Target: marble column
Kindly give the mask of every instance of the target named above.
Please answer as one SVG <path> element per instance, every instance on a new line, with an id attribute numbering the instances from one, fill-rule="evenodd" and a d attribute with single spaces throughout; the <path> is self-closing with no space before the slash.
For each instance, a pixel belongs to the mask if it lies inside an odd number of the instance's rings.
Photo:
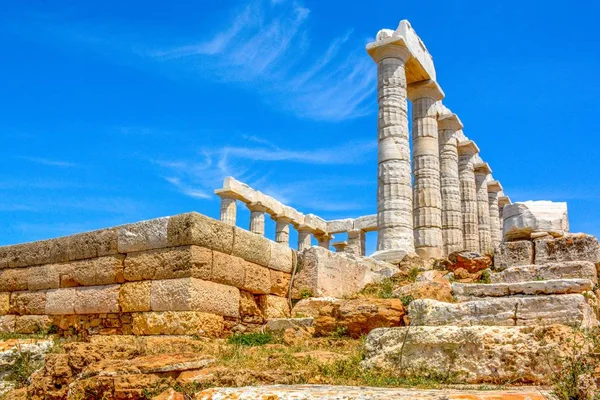
<path id="1" fill-rule="evenodd" d="M 277 215 L 274 219 L 276 223 L 276 232 L 275 241 L 278 243 L 284 244 L 289 246 L 289 240 L 290 224 L 291 220 L 290 218 Z"/>
<path id="2" fill-rule="evenodd" d="M 500 244 L 502 240 L 502 231 L 500 218 L 499 203 L 499 196 L 502 191 L 502 185 L 497 181 L 492 181 L 487 184 L 489 206 L 490 224 L 491 239 L 492 249 L 496 249 Z"/>
<path id="3" fill-rule="evenodd" d="M 352 230 L 348 232 L 348 243 L 344 252 L 356 255 L 360 255 L 364 256 L 366 251 L 366 235 L 364 231 L 360 230 Z"/>
<path id="4" fill-rule="evenodd" d="M 300 226 L 297 228 L 298 236 L 298 251 L 302 251 L 306 249 L 311 247 L 311 237 L 312 229 L 309 228 L 304 226 Z"/>
<path id="5" fill-rule="evenodd" d="M 264 236 L 265 230 L 265 212 L 267 209 L 260 203 L 249 203 L 247 206 L 251 212 L 250 219 L 250 231 L 254 233 L 259 234 Z"/>
<path id="6" fill-rule="evenodd" d="M 423 259 L 436 258 L 441 258 L 443 254 L 442 215 L 442 202 L 440 186 L 440 168 L 438 131 L 436 102 L 444 97 L 444 93 L 436 82 L 431 80 L 425 80 L 408 85 L 408 96 L 412 103 L 412 169 L 414 178 L 413 199 L 413 214 L 415 250 Z"/>
<path id="7" fill-rule="evenodd" d="M 384 43 L 369 50 L 370 55 L 378 65 L 378 101 L 379 105 L 378 124 L 378 188 L 377 203 L 378 237 L 377 250 L 374 257 L 384 260 L 403 258 L 403 253 L 414 251 L 411 171 L 407 108 L 407 85 L 405 65 L 411 54 L 401 41 Z"/>
<path id="8" fill-rule="evenodd" d="M 221 198 L 220 215 L 220 221 L 227 224 L 234 226 L 236 225 L 237 210 L 236 203 L 236 198 L 229 192 L 224 192 L 214 191 Z"/>
<path id="9" fill-rule="evenodd" d="M 459 176 L 461 196 L 461 205 L 463 224 L 463 230 L 464 250 L 479 252 L 479 241 L 478 209 L 476 183 L 474 172 L 474 158 L 479 153 L 479 149 L 473 141 L 468 140 L 459 143 L 458 147 L 459 161 Z"/>
<path id="10" fill-rule="evenodd" d="M 499 204 L 500 224 L 501 240 L 503 241 L 504 236 L 503 233 L 503 227 L 504 223 L 503 210 L 505 205 L 511 204 L 511 202 L 510 198 L 502 193 L 501 193 L 498 200 Z"/>
<path id="11" fill-rule="evenodd" d="M 440 163 L 440 180 L 442 203 L 442 232 L 445 255 L 464 249 L 463 226 L 461 196 L 458 161 L 459 163 L 457 131 L 461 130 L 463 126 L 459 118 L 454 114 L 441 115 L 438 121 Z"/>
<path id="12" fill-rule="evenodd" d="M 487 185 L 491 172 L 488 163 L 478 163 L 474 165 L 474 170 L 476 181 L 476 185 L 478 209 L 479 246 L 481 254 L 492 254 L 493 250 L 492 245 L 490 224 L 489 203 Z"/>
<path id="13" fill-rule="evenodd" d="M 333 235 L 326 233 L 322 233 L 324 234 L 315 235 L 316 240 L 317 238 L 318 246 L 323 248 L 330 249 L 330 245 L 332 238 L 333 240 Z"/>

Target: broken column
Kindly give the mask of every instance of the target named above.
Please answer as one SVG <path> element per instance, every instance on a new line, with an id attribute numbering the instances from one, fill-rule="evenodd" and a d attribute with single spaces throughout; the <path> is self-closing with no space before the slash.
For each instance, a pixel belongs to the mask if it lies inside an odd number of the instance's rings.
<path id="1" fill-rule="evenodd" d="M 348 236 L 347 245 L 344 251 L 351 254 L 358 255 L 365 255 L 365 250 L 366 236 L 364 231 L 360 230 L 351 230 L 347 232 Z"/>
<path id="2" fill-rule="evenodd" d="M 495 181 L 488 182 L 487 188 L 488 192 L 489 213 L 490 219 L 490 224 L 491 240 L 492 248 L 495 249 L 499 246 L 502 240 L 502 226 L 500 218 L 499 205 L 499 196 L 502 191 L 502 186 L 498 181 L 494 180 Z"/>
<path id="3" fill-rule="evenodd" d="M 411 54 L 402 40 L 383 40 L 378 33 L 378 41 L 368 47 L 369 54 L 378 65 L 378 92 L 379 108 L 378 131 L 378 202 L 377 206 L 378 224 L 378 240 L 376 257 L 382 259 L 398 257 L 398 253 L 414 251 L 411 172 L 407 111 L 407 85 L 405 65 Z"/>
<path id="4" fill-rule="evenodd" d="M 413 120 L 412 129 L 413 171 L 414 178 L 413 203 L 415 250 L 424 259 L 441 257 L 443 252 L 442 225 L 442 203 L 440 187 L 440 176 L 438 131 L 436 102 L 444 97 L 443 91 L 435 81 L 427 80 L 408 85 L 408 95 L 412 103 L 412 116 Z"/>
<path id="5" fill-rule="evenodd" d="M 463 126 L 459 118 L 454 114 L 446 114 L 439 117 L 438 121 L 440 168 L 440 180 L 442 203 L 442 233 L 445 255 L 464 249 L 462 213 L 458 160 L 458 146 L 457 131 L 461 130 Z"/>
<path id="6" fill-rule="evenodd" d="M 492 245 L 490 223 L 490 216 L 488 194 L 487 184 L 491 173 L 491 170 L 488 164 L 483 162 L 475 164 L 474 170 L 476 181 L 478 212 L 479 244 L 480 252 L 484 254 L 491 254 L 493 250 Z"/>
<path id="7" fill-rule="evenodd" d="M 247 206 L 251 212 L 250 219 L 250 231 L 257 234 L 264 236 L 265 230 L 265 215 L 266 207 L 259 202 L 249 203 Z"/>
<path id="8" fill-rule="evenodd" d="M 311 236 L 312 230 L 311 228 L 306 226 L 301 225 L 297 227 L 298 237 L 298 251 L 300 252 L 306 249 L 311 247 Z"/>
<path id="9" fill-rule="evenodd" d="M 464 247 L 466 250 L 478 252 L 480 248 L 479 243 L 478 210 L 475 176 L 473 167 L 475 157 L 479 152 L 477 145 L 472 141 L 468 140 L 459 143 L 458 147 L 459 159 L 459 176 L 461 195 L 461 204 L 463 223 L 463 231 Z"/>
<path id="10" fill-rule="evenodd" d="M 289 225 L 292 219 L 284 216 L 278 215 L 274 217 L 276 224 L 276 234 L 275 241 L 278 243 L 284 244 L 289 246 L 289 235 L 290 229 Z"/>

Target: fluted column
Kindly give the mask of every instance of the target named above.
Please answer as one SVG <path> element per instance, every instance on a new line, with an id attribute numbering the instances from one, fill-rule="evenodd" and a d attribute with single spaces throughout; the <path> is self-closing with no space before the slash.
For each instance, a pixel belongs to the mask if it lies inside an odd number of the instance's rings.
<path id="1" fill-rule="evenodd" d="M 366 249 L 366 236 L 364 231 L 360 230 L 352 230 L 348 232 L 348 243 L 344 252 L 357 255 L 365 255 Z"/>
<path id="2" fill-rule="evenodd" d="M 289 246 L 289 236 L 290 228 L 289 223 L 290 225 L 291 220 L 290 218 L 284 217 L 278 215 L 274 217 L 276 224 L 276 232 L 275 241 L 278 243 L 285 244 Z"/>
<path id="3" fill-rule="evenodd" d="M 311 247 L 311 234 L 312 230 L 310 228 L 302 226 L 297 227 L 298 235 L 298 251 L 303 251 L 303 250 Z"/>
<path id="4" fill-rule="evenodd" d="M 440 180 L 442 203 L 442 233 L 445 255 L 464 249 L 463 225 L 461 197 L 458 162 L 459 158 L 458 153 L 458 148 L 457 131 L 461 130 L 463 126 L 459 118 L 454 114 L 441 115 L 438 121 L 440 164 Z"/>
<path id="5" fill-rule="evenodd" d="M 413 213 L 415 248 L 416 252 L 424 259 L 441 257 L 443 253 L 442 222 L 442 204 L 440 184 L 439 146 L 436 102 L 444 97 L 443 91 L 435 81 L 425 80 L 408 85 L 408 96 L 412 103 L 412 146 L 413 156 L 412 160 L 414 181 L 413 196 Z"/>
<path id="6" fill-rule="evenodd" d="M 237 210 L 236 205 L 236 199 L 231 193 L 215 191 L 216 194 L 221 198 L 220 215 L 220 221 L 227 224 L 234 226 L 236 225 Z"/>
<path id="7" fill-rule="evenodd" d="M 405 64 L 410 57 L 410 51 L 400 42 L 391 42 L 370 49 L 369 53 L 378 66 L 378 101 L 379 105 L 378 124 L 378 193 L 377 200 L 378 240 L 376 258 L 387 260 L 397 259 L 400 252 L 414 252 L 411 170 L 407 110 L 407 86 Z"/>
<path id="8" fill-rule="evenodd" d="M 475 155 L 480 151 L 473 141 L 469 141 L 460 142 L 458 147 L 459 159 L 459 176 L 461 196 L 461 206 L 463 222 L 463 229 L 464 249 L 471 251 L 479 252 L 480 247 L 479 243 L 478 208 L 475 176 L 473 168 Z"/>
<path id="9" fill-rule="evenodd" d="M 491 240 L 492 248 L 496 249 L 501 242 L 502 238 L 502 233 L 500 221 L 499 200 L 499 196 L 502 190 L 501 184 L 497 181 L 492 181 L 487 184 L 489 206 L 490 226 Z"/>
<path id="10" fill-rule="evenodd" d="M 259 234 L 264 236 L 265 230 L 265 215 L 266 207 L 259 203 L 251 203 L 247 205 L 251 212 L 250 219 L 250 231 L 254 233 Z"/>
<path id="11" fill-rule="evenodd" d="M 488 194 L 487 185 L 491 171 L 487 163 L 479 163 L 474 166 L 474 170 L 476 181 L 478 212 L 479 244 L 480 252 L 484 254 L 491 254 L 493 250 L 492 245 Z"/>

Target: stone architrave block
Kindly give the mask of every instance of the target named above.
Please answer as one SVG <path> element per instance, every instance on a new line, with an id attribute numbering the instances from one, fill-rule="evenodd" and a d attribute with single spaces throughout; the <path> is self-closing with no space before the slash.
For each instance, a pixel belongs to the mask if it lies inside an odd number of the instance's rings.
<path id="1" fill-rule="evenodd" d="M 276 296 L 268 295 L 260 295 L 259 298 L 259 306 L 263 314 L 266 319 L 277 318 L 290 318 L 290 309 L 288 301 L 286 298 Z"/>
<path id="2" fill-rule="evenodd" d="M 292 273 L 294 261 L 297 256 L 296 252 L 287 245 L 275 242 L 269 240 L 270 250 L 270 259 L 267 266 L 271 269 L 287 273 Z"/>
<path id="3" fill-rule="evenodd" d="M 224 328 L 224 320 L 222 316 L 202 312 L 190 311 L 169 311 L 165 312 L 153 312 L 133 313 L 133 335 L 197 335 L 209 337 L 218 337 L 222 335 Z"/>
<path id="4" fill-rule="evenodd" d="M 68 257 L 69 261 L 79 260 L 106 256 L 118 254 L 118 228 L 110 228 L 73 235 L 68 237 Z"/>
<path id="5" fill-rule="evenodd" d="M 0 315 L 5 315 L 9 313 L 10 309 L 10 292 L 0 292 Z"/>
<path id="6" fill-rule="evenodd" d="M 152 281 L 141 281 L 137 282 L 130 282 L 122 284 L 119 290 L 119 302 L 122 312 L 140 312 L 151 311 L 151 295 Z"/>
<path id="7" fill-rule="evenodd" d="M 33 334 L 42 331 L 46 330 L 52 326 L 52 321 L 50 317 L 45 315 L 25 315 L 16 317 L 15 322 L 15 332 L 22 334 Z"/>
<path id="8" fill-rule="evenodd" d="M 436 326 L 451 325 L 464 326 L 475 325 L 498 326 L 521 326 L 561 324 L 586 328 L 597 326 L 598 322 L 592 309 L 582 294 L 565 294 L 563 295 L 555 295 L 520 297 L 487 298 L 460 303 L 447 303 L 429 299 L 417 299 L 410 303 L 408 310 L 411 324 L 417 326 Z"/>
<path id="9" fill-rule="evenodd" d="M 124 278 L 128 281 L 169 279 L 191 277 L 208 280 L 211 278 L 213 259 L 213 254 L 212 250 L 202 247 L 196 246 L 182 246 L 172 248 L 160 249 L 138 252 L 128 254 L 124 262 Z"/>
<path id="10" fill-rule="evenodd" d="M 198 213 L 193 212 L 170 217 L 168 227 L 168 242 L 169 246 L 196 245 L 227 254 L 231 254 L 233 245 L 233 226 L 218 221 Z"/>
<path id="11" fill-rule="evenodd" d="M 234 236 L 233 249 L 231 254 L 250 262 L 267 267 L 271 257 L 271 241 L 262 236 L 234 226 Z"/>
<path id="12" fill-rule="evenodd" d="M 41 266 L 28 268 L 27 281 L 27 286 L 28 290 L 37 290 L 56 289 L 60 287 L 60 280 L 61 264 L 52 264 Z"/>
<path id="13" fill-rule="evenodd" d="M 491 283 L 512 283 L 545 280 L 570 279 L 585 279 L 589 280 L 595 285 L 598 281 L 597 273 L 595 265 L 591 262 L 580 261 L 553 263 L 541 265 L 517 266 L 508 268 L 498 273 L 490 273 Z"/>
<path id="14" fill-rule="evenodd" d="M 591 235 L 581 234 L 573 234 L 561 238 L 549 239 L 537 239 L 534 241 L 535 245 L 535 264 L 544 264 L 552 262 L 583 261 L 589 261 L 593 263 L 600 263 L 600 246 L 597 238 Z"/>
<path id="15" fill-rule="evenodd" d="M 247 261 L 239 257 L 234 256 L 214 251 L 213 254 L 213 263 L 212 272 L 209 280 L 227 285 L 234 286 L 241 289 L 244 285 Z"/>
<path id="16" fill-rule="evenodd" d="M 71 262 L 66 264 L 56 265 L 55 268 L 60 274 L 60 287 L 89 286 L 99 286 L 120 283 L 125 281 L 123 274 L 123 264 L 124 256 L 120 255 L 109 256 L 90 259 Z M 52 271 L 52 276 L 56 273 Z"/>
<path id="17" fill-rule="evenodd" d="M 12 292 L 10 298 L 10 314 L 25 315 L 41 315 L 45 314 L 46 304 L 46 293 L 42 291 L 35 292 Z"/>
<path id="18" fill-rule="evenodd" d="M 28 283 L 29 268 L 10 268 L 6 269 L 0 270 L 0 292 L 24 291 L 28 289 L 27 285 Z"/>
<path id="19" fill-rule="evenodd" d="M 16 268 L 48 264 L 59 263 L 68 261 L 68 242 L 66 238 L 52 239 L 10 246 L 6 249 L 7 253 L 7 267 L 12 268 Z"/>
<path id="20" fill-rule="evenodd" d="M 545 232 L 555 237 L 560 237 L 569 231 L 569 225 L 567 211 L 567 204 L 563 202 L 541 201 L 527 201 L 508 204 L 503 208 L 503 235 L 505 241 L 511 241 L 525 239 L 529 239 L 532 233 Z"/>
<path id="21" fill-rule="evenodd" d="M 181 279 L 158 280 L 152 282 L 151 297 L 151 305 L 152 311 L 199 311 L 231 317 L 239 317 L 239 306 L 240 298 L 239 289 L 229 286 L 193 278 L 179 278 Z"/>
<path id="22" fill-rule="evenodd" d="M 493 266 L 494 270 L 500 271 L 512 266 L 527 265 L 532 265 L 534 262 L 534 246 L 532 241 L 526 240 L 521 241 L 503 242 L 497 247 L 494 256 L 494 262 Z"/>
<path id="23" fill-rule="evenodd" d="M 353 219 L 342 219 L 340 220 L 332 220 L 327 222 L 327 232 L 330 233 L 336 233 L 347 232 L 354 229 L 353 227 L 354 221 Z"/>
<path id="24" fill-rule="evenodd" d="M 373 231 L 377 230 L 377 214 L 360 217 L 354 220 L 353 229 L 356 230 L 360 230 L 368 232 L 369 231 Z"/>
<path id="25" fill-rule="evenodd" d="M 271 274 L 269 269 L 250 262 L 245 261 L 245 279 L 242 288 L 247 291 L 253 294 L 269 294 L 271 290 Z"/>
<path id="26" fill-rule="evenodd" d="M 118 251 L 121 253 L 127 253 L 154 249 L 163 248 L 168 246 L 167 233 L 167 228 L 169 221 L 169 216 L 160 218 L 139 222 L 122 226 L 118 228 Z"/>

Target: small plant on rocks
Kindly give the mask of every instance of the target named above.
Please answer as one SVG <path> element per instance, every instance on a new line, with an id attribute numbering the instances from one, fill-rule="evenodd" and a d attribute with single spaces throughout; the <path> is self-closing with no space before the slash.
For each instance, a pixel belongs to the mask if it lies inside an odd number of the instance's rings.
<path id="1" fill-rule="evenodd" d="M 267 344 L 272 343 L 274 339 L 270 333 L 248 333 L 246 334 L 236 334 L 229 337 L 228 342 L 230 344 L 245 346 L 261 346 Z"/>

